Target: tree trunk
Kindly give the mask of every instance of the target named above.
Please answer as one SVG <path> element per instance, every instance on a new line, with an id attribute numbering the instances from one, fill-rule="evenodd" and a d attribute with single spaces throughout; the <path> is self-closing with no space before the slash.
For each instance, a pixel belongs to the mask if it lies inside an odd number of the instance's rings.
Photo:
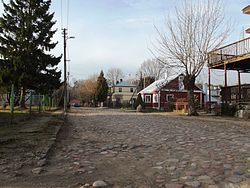
<path id="1" fill-rule="evenodd" d="M 196 116 L 198 115 L 195 104 L 194 90 L 195 86 L 195 77 L 191 75 L 186 75 L 184 78 L 184 82 L 183 80 L 184 85 L 188 92 L 187 92 L 188 108 L 188 115 L 191 116 Z"/>
<path id="2" fill-rule="evenodd" d="M 194 91 L 195 90 L 192 89 L 188 90 L 188 115 L 191 116 L 197 116 L 198 114 L 196 108 L 195 102 Z"/>
<path id="3" fill-rule="evenodd" d="M 20 99 L 20 108 L 26 108 L 25 103 L 26 90 L 25 87 L 22 87 L 22 89 Z"/>

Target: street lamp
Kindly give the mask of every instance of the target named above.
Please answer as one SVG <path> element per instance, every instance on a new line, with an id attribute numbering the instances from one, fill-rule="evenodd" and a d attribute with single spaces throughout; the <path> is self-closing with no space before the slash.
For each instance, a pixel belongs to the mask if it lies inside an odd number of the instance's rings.
<path id="1" fill-rule="evenodd" d="M 67 72 L 66 68 L 67 70 L 66 64 L 67 60 L 66 55 L 66 47 L 67 47 L 66 43 L 68 39 L 72 39 L 76 37 L 73 36 L 67 37 L 66 28 L 63 29 L 64 46 L 64 115 L 66 115 L 67 109 Z"/>
<path id="2" fill-rule="evenodd" d="M 244 14 L 250 14 L 250 5 L 249 5 L 244 8 L 242 9 L 244 10 L 242 10 Z M 250 32 L 250 28 L 248 28 L 244 31 L 249 34 Z"/>

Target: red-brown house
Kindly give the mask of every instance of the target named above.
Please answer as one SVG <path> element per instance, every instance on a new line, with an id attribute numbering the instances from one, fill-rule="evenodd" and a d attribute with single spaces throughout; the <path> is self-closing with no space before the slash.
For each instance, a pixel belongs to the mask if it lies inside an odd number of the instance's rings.
<path id="1" fill-rule="evenodd" d="M 145 108 L 150 109 L 150 108 L 168 111 L 177 110 L 187 110 L 187 91 L 184 87 L 183 80 L 184 77 L 182 73 L 178 76 L 172 76 L 165 79 L 158 80 L 153 83 L 139 92 L 139 94 L 140 92 L 145 104 Z M 202 107 L 204 103 L 204 96 L 202 90 L 196 86 L 195 87 L 194 93 L 196 101 L 196 102 L 198 106 Z"/>

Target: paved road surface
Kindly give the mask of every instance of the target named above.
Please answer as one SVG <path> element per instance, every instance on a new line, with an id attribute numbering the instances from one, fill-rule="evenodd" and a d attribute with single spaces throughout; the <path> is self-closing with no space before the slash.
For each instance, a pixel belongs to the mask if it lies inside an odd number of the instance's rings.
<path id="1" fill-rule="evenodd" d="M 55 149 L 49 158 L 49 162 L 44 168 L 44 172 L 24 181 L 29 180 L 35 184 L 40 185 L 62 186 L 63 187 L 91 184 L 97 180 L 102 180 L 108 183 L 112 187 L 125 187 L 129 188 L 138 187 L 151 188 L 160 187 L 206 187 L 210 188 L 223 187 L 236 187 L 239 185 L 247 185 L 250 180 L 250 123 L 246 121 L 220 119 L 222 118 L 182 117 L 151 114 L 144 114 L 106 109 L 76 108 L 71 110 L 68 116 L 68 123 L 63 129 L 60 135 Z"/>

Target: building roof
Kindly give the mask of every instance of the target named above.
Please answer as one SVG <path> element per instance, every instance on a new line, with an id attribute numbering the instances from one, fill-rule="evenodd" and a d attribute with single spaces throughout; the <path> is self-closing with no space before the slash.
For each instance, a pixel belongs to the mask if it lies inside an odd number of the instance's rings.
<path id="1" fill-rule="evenodd" d="M 174 75 L 173 75 L 171 76 L 170 76 L 165 79 L 161 79 L 154 82 L 139 92 L 140 93 L 152 93 L 156 91 L 158 91 L 163 87 L 169 82 L 174 79 L 178 77 L 179 75 L 178 76 Z"/>
<path id="2" fill-rule="evenodd" d="M 129 82 L 123 81 L 118 83 L 114 86 L 117 87 L 136 87 L 136 85 Z"/>
<path id="3" fill-rule="evenodd" d="M 173 80 L 180 78 L 178 77 L 183 76 L 182 72 L 181 74 L 177 75 L 173 75 L 168 77 L 165 79 L 161 79 L 154 82 L 147 87 L 140 91 L 139 93 L 143 94 L 146 93 L 152 93 L 157 92 L 162 89 L 165 89 L 167 85 L 172 88 L 172 87 L 176 87 L 172 85 L 171 86 L 172 81 L 175 81 Z M 197 88 L 196 84 L 194 90 L 201 92 L 203 91 L 198 87 Z M 180 90 L 180 85 L 175 86 L 178 87 Z M 183 88 L 184 90 L 184 87 Z"/>

